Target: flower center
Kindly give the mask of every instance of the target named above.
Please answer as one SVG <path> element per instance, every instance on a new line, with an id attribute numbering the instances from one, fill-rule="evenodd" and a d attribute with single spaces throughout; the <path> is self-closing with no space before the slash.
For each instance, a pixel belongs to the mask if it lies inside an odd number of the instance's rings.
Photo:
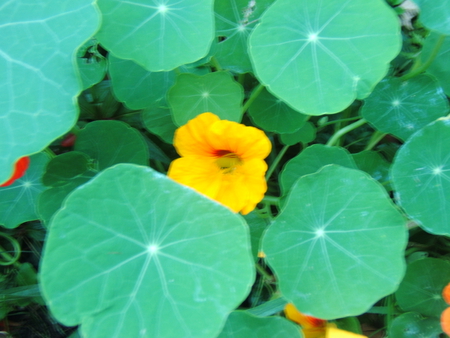
<path id="1" fill-rule="evenodd" d="M 241 162 L 241 160 L 237 154 L 229 152 L 229 151 L 222 150 L 218 150 L 215 155 L 220 157 L 216 160 L 217 167 L 218 166 L 222 171 L 223 169 L 225 174 L 232 173 Z"/>

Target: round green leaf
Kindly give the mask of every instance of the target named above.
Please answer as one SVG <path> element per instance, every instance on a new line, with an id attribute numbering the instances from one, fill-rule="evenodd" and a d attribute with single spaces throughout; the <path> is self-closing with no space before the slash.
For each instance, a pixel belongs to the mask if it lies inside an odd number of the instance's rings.
<path id="1" fill-rule="evenodd" d="M 148 107 L 165 98 L 167 90 L 175 83 L 175 72 L 150 72 L 140 66 L 134 62 L 129 60 L 122 60 L 110 55 L 109 58 L 110 66 L 109 70 L 113 86 L 114 93 L 120 101 L 124 102 L 128 108 L 136 110 L 142 109 Z"/>
<path id="2" fill-rule="evenodd" d="M 320 318 L 329 319 L 362 314 L 379 299 L 395 291 L 403 276 L 405 267 L 404 256 L 407 234 L 404 219 L 393 204 L 383 187 L 366 174 L 361 171 L 329 164 L 317 173 L 302 177 L 293 186 L 281 213 L 269 227 L 263 238 L 262 247 L 270 266 L 276 274 L 280 290 L 284 297 L 302 312 Z"/>
<path id="3" fill-rule="evenodd" d="M 266 131 L 270 131 L 282 134 L 287 133 L 292 133 L 300 129 L 305 123 L 309 117 L 309 116 L 300 113 L 292 109 L 279 99 L 275 97 L 265 89 L 264 89 L 255 99 L 248 109 L 248 112 L 255 124 Z"/>
<path id="4" fill-rule="evenodd" d="M 38 152 L 58 137 L 66 133 L 74 124 L 79 114 L 74 99 L 81 90 L 81 84 L 74 64 L 75 60 L 74 54 L 77 48 L 97 30 L 99 22 L 94 0 L 74 1 L 70 0 L 33 2 L 22 0 L 15 1 L 2 1 L 0 13 L 0 80 L 0 100 L 2 108 L 0 112 L 0 184 L 4 182 L 11 176 L 13 165 L 20 157 Z"/>
<path id="5" fill-rule="evenodd" d="M 390 163 L 385 160 L 380 154 L 374 151 L 364 151 L 352 155 L 354 160 L 356 164 L 359 169 L 366 172 L 372 176 L 376 180 L 383 184 L 387 184 L 390 180 L 389 173 Z"/>
<path id="6" fill-rule="evenodd" d="M 393 320 L 388 332 L 389 332 L 389 337 L 402 338 L 438 338 L 442 332 L 442 329 L 438 318 L 427 318 L 423 317 L 418 313 L 413 312 L 409 312 L 400 315 Z"/>
<path id="7" fill-rule="evenodd" d="M 394 159 L 391 171 L 391 177 L 397 200 L 409 216 L 428 232 L 443 235 L 450 235 L 450 154 L 449 150 L 450 140 L 450 119 L 443 119 L 432 123 L 415 133 L 399 150 Z"/>
<path id="8" fill-rule="evenodd" d="M 117 0 L 97 0 L 98 5 L 102 13 L 102 25 L 100 30 L 96 35 L 102 45 L 118 57 L 122 59 L 130 59 L 141 65 L 146 69 L 154 72 L 171 70 L 181 65 L 195 61 L 205 56 L 208 52 L 214 35 L 213 6 L 213 0 L 166 0 L 158 3 L 145 0 L 133 0 L 129 1 Z"/>
<path id="9" fill-rule="evenodd" d="M 36 208 L 37 200 L 39 195 L 45 188 L 41 182 L 41 177 L 50 158 L 44 153 L 39 153 L 34 155 L 30 156 L 30 163 L 29 167 L 23 176 L 15 181 L 12 185 L 5 187 L 0 187 L 0 224 L 7 228 L 14 228 L 25 222 L 38 219 Z"/>
<path id="10" fill-rule="evenodd" d="M 437 33 L 431 32 L 427 38 L 425 39 L 422 52 L 420 54 L 420 58 L 422 62 L 426 62 L 432 55 L 437 45 L 441 43 L 440 39 L 443 39 L 442 44 L 439 49 L 437 55 L 433 55 L 434 57 L 433 61 L 427 69 L 427 72 L 434 76 L 439 82 L 447 96 L 450 96 L 450 61 L 449 63 L 450 55 L 450 36 L 443 36 Z"/>
<path id="11" fill-rule="evenodd" d="M 221 67 L 238 73 L 244 73 L 253 71 L 251 63 L 248 54 L 248 37 L 253 28 L 259 20 L 261 15 L 274 0 L 259 0 L 257 4 L 247 0 L 222 0 L 220 1 L 215 1 L 214 6 L 216 22 L 216 35 L 219 39 L 215 56 Z"/>
<path id="12" fill-rule="evenodd" d="M 420 8 L 419 20 L 427 27 L 440 33 L 446 35 L 450 35 L 450 0 L 428 1 L 430 0 L 413 0 Z"/>
<path id="13" fill-rule="evenodd" d="M 399 21 L 392 9 L 383 1 L 375 0 L 331 1 L 326 2 L 302 0 L 297 1 L 285 0 L 277 0 L 263 15 L 260 23 L 254 30 L 249 39 L 249 52 L 257 77 L 272 93 L 286 102 L 296 110 L 311 115 L 331 114 L 341 111 L 350 105 L 357 98 L 365 98 L 377 83 L 385 76 L 390 62 L 400 51 L 401 45 Z"/>
<path id="14" fill-rule="evenodd" d="M 122 122 L 109 120 L 111 121 L 95 121 L 88 124 L 77 134 L 77 138 L 74 149 L 87 154 L 93 159 L 97 160 L 96 167 L 99 171 L 118 163 L 131 163 L 147 165 L 149 156 L 146 144 L 142 136 L 137 130 Z"/>
<path id="15" fill-rule="evenodd" d="M 302 338 L 303 336 L 299 327 L 284 318 L 278 316 L 276 317 L 260 317 L 254 316 L 244 311 L 235 311 L 230 314 L 223 330 L 217 338 Z"/>
<path id="16" fill-rule="evenodd" d="M 83 89 L 86 89 L 100 82 L 105 76 L 108 64 L 106 59 L 98 52 L 97 47 L 97 43 L 95 39 L 91 39 L 78 49 L 77 56 L 77 61 L 78 67 L 83 85 Z"/>
<path id="17" fill-rule="evenodd" d="M 332 147 L 320 144 L 315 144 L 305 149 L 298 155 L 287 162 L 280 174 L 280 186 L 284 196 L 287 193 L 293 185 L 297 179 L 305 175 L 314 173 L 324 166 L 330 164 L 336 164 L 347 168 L 358 169 L 351 155 L 346 149 L 339 147 Z"/>
<path id="18" fill-rule="evenodd" d="M 76 151 L 73 151 L 61 154 L 51 159 L 47 166 L 41 181 L 47 186 L 63 184 L 70 179 L 82 174 L 86 172 L 89 168 L 89 157 L 84 153 Z"/>
<path id="19" fill-rule="evenodd" d="M 306 122 L 300 129 L 292 133 L 282 134 L 280 135 L 280 139 L 283 144 L 288 145 L 292 145 L 302 142 L 300 143 L 306 144 L 312 142 L 316 137 L 316 129 L 314 125 L 310 122 Z"/>
<path id="20" fill-rule="evenodd" d="M 403 140 L 407 139 L 415 132 L 439 117 L 447 115 L 449 111 L 449 104 L 438 83 L 435 79 L 428 75 L 419 75 L 407 81 L 402 81 L 397 78 L 386 78 L 377 85 L 371 95 L 364 101 L 364 105 L 361 109 L 361 115 L 373 126 L 377 129 L 385 133 L 390 133 Z"/>
<path id="21" fill-rule="evenodd" d="M 173 142 L 174 133 L 177 127 L 175 125 L 172 119 L 172 116 L 169 108 L 162 106 L 152 106 L 142 111 L 142 118 L 146 129 L 153 133 L 157 135 L 164 141 L 168 143 L 172 144 Z"/>
<path id="22" fill-rule="evenodd" d="M 254 264 L 251 255 L 248 229 L 242 218 L 221 205 L 179 184 L 149 168 L 128 164 L 119 164 L 100 173 L 92 180 L 71 193 L 52 220 L 41 264 L 41 283 L 43 294 L 51 311 L 58 320 L 67 325 L 81 324 L 81 330 L 84 337 L 106 338 L 117 337 L 216 337 L 222 328 L 229 313 L 242 302 L 248 293 L 254 280 Z"/>
<path id="23" fill-rule="evenodd" d="M 177 78 L 175 85 L 169 90 L 168 97 L 168 103 L 172 111 L 175 124 L 179 126 L 186 124 L 191 119 L 204 112 L 211 112 L 223 119 L 240 122 L 242 117 L 242 109 L 241 105 L 244 97 L 243 88 L 232 77 L 228 72 L 215 72 L 200 76 L 189 74 L 180 74 Z"/>
<path id="24" fill-rule="evenodd" d="M 433 258 L 425 258 L 414 261 L 407 266 L 406 274 L 395 295 L 399 306 L 405 311 L 415 311 L 427 316 L 432 316 L 439 317 L 444 309 L 448 306 L 445 302 L 442 296 L 442 291 L 446 285 L 450 282 L 450 263 L 444 260 Z"/>

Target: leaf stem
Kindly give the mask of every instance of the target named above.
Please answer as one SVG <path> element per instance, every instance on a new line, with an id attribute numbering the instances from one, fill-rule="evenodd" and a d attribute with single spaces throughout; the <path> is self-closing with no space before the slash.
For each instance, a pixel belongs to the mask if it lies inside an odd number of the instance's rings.
<path id="1" fill-rule="evenodd" d="M 263 200 L 261 201 L 264 203 L 273 205 L 278 206 L 280 198 L 275 196 L 264 196 Z"/>
<path id="2" fill-rule="evenodd" d="M 418 75 L 425 71 L 431 64 L 434 60 L 438 54 L 441 47 L 446 37 L 445 35 L 440 35 L 440 36 L 435 45 L 431 53 L 428 58 L 423 64 L 419 64 L 419 66 L 415 67 L 413 66 L 412 70 L 408 73 L 399 78 L 401 79 L 399 80 L 405 81 Z"/>
<path id="3" fill-rule="evenodd" d="M 20 256 L 21 252 L 21 250 L 20 245 L 16 239 L 4 233 L 0 233 L 0 236 L 3 237 L 9 241 L 13 247 L 15 254 L 16 255 L 12 256 L 1 246 L 0 247 L 0 255 L 3 259 L 4 260 L 0 260 L 0 266 L 7 266 L 9 265 L 20 266 L 20 263 L 17 262 Z"/>
<path id="4" fill-rule="evenodd" d="M 290 146 L 289 145 L 285 145 L 280 151 L 270 166 L 266 174 L 266 180 L 268 180 L 278 165 L 280 161 Z"/>
<path id="5" fill-rule="evenodd" d="M 242 114 L 244 114 L 247 110 L 248 108 L 253 102 L 260 93 L 264 88 L 265 87 L 261 84 L 258 84 L 254 89 L 251 94 L 249 98 L 245 103 L 242 109 Z"/>
<path id="6" fill-rule="evenodd" d="M 350 124 L 343 128 L 337 131 L 329 140 L 326 145 L 331 146 L 332 146 L 336 143 L 337 143 L 340 138 L 347 133 L 363 125 L 368 122 L 365 119 L 361 118 L 361 119 L 351 124 Z"/>
<path id="7" fill-rule="evenodd" d="M 372 135 L 369 141 L 364 149 L 364 151 L 370 150 L 374 148 L 387 134 L 385 133 L 383 133 L 377 130 Z"/>
<path id="8" fill-rule="evenodd" d="M 216 69 L 216 71 L 222 71 L 222 68 L 217 60 L 213 55 L 210 60 L 210 63 L 212 67 Z"/>

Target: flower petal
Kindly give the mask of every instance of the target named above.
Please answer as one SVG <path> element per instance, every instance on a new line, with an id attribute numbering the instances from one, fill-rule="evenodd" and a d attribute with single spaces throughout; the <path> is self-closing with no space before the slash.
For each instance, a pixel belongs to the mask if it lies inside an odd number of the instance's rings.
<path id="1" fill-rule="evenodd" d="M 440 321 L 443 332 L 447 334 L 448 335 L 450 335 L 450 307 L 447 307 L 442 313 L 440 319 Z"/>
<path id="2" fill-rule="evenodd" d="M 329 326 L 328 325 L 326 332 L 326 338 L 367 338 L 367 336 L 365 336 L 348 331 L 342 330 L 335 327 Z"/>
<path id="3" fill-rule="evenodd" d="M 444 288 L 442 292 L 442 296 L 446 303 L 449 304 L 450 304 L 450 283 L 448 284 L 447 284 Z"/>
<path id="4" fill-rule="evenodd" d="M 21 158 L 15 163 L 15 166 L 13 174 L 9 180 L 4 183 L 0 185 L 0 187 L 4 187 L 8 186 L 12 184 L 18 179 L 22 177 L 25 173 L 29 166 L 30 161 L 29 157 L 26 156 Z"/>
<path id="5" fill-rule="evenodd" d="M 193 119 L 189 121 L 186 125 L 182 126 L 175 131 L 174 140 L 174 146 L 180 156 L 212 156 L 214 153 L 214 149 L 209 143 L 209 139 L 206 132 L 215 122 L 220 120 L 217 116 L 208 112 L 199 115 Z"/>

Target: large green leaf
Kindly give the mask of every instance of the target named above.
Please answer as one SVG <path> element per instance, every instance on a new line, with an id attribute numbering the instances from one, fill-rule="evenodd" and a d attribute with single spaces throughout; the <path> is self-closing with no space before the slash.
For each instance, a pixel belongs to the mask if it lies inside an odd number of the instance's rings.
<path id="1" fill-rule="evenodd" d="M 280 187 L 284 196 L 289 190 L 298 178 L 305 175 L 314 173 L 324 166 L 330 164 L 335 164 L 346 167 L 357 169 L 357 167 L 351 155 L 346 149 L 339 147 L 332 147 L 320 144 L 315 144 L 305 149 L 298 155 L 287 162 L 280 174 Z"/>
<path id="2" fill-rule="evenodd" d="M 122 122 L 118 121 L 95 121 L 90 123 L 78 133 L 75 145 L 75 150 L 88 154 L 91 158 L 96 160 L 96 170 L 101 170 L 118 163 L 132 163 L 144 165 L 148 164 L 148 157 L 149 159 L 148 149 L 142 136 L 137 130 Z"/>
<path id="3" fill-rule="evenodd" d="M 277 0 L 262 16 L 261 22 L 253 31 L 249 40 L 249 52 L 257 77 L 273 93 L 297 110 L 310 115 L 319 115 L 339 112 L 351 104 L 355 98 L 365 98 L 388 71 L 389 62 L 399 53 L 401 45 L 399 19 L 384 1 L 374 0 L 308 1 Z"/>
<path id="4" fill-rule="evenodd" d="M 425 315 L 439 317 L 443 310 L 448 306 L 442 296 L 442 291 L 446 285 L 450 282 L 450 263 L 444 260 L 433 258 L 425 258 L 414 261 L 408 265 L 404 279 L 395 294 L 399 306 L 405 311 L 415 311 Z"/>
<path id="5" fill-rule="evenodd" d="M 428 1 L 430 0 L 413 0 L 420 8 L 420 13 L 419 18 L 422 23 L 429 28 L 446 35 L 450 35 L 450 0 Z"/>
<path id="6" fill-rule="evenodd" d="M 265 130 L 275 132 L 282 134 L 287 133 L 292 133 L 300 129 L 305 123 L 309 117 L 294 110 L 287 105 L 282 101 L 270 94 L 265 88 L 255 99 L 248 109 L 249 114 L 256 125 Z"/>
<path id="7" fill-rule="evenodd" d="M 377 129 L 383 132 L 392 134 L 403 140 L 407 139 L 415 132 L 439 117 L 447 115 L 449 111 L 449 104 L 438 82 L 432 77 L 428 75 L 419 75 L 407 81 L 402 81 L 397 78 L 386 78 L 378 84 L 372 93 L 365 101 L 360 114 L 372 125 Z"/>
<path id="8" fill-rule="evenodd" d="M 229 313 L 246 297 L 254 280 L 254 263 L 251 255 L 248 229 L 242 218 L 215 202 L 179 184 L 149 168 L 128 164 L 119 164 L 100 173 L 91 181 L 72 192 L 52 220 L 41 264 L 41 280 L 43 294 L 53 314 L 58 320 L 67 325 L 81 324 L 81 330 L 84 337 L 106 338 L 131 337 L 216 337 L 221 330 Z"/>
<path id="9" fill-rule="evenodd" d="M 432 32 L 425 40 L 422 51 L 420 55 L 420 59 L 423 63 L 427 61 L 430 57 L 434 57 L 432 62 L 428 68 L 427 67 L 427 72 L 434 76 L 439 82 L 447 96 L 450 96 L 450 61 L 449 63 L 450 55 L 450 36 L 442 36 L 439 34 Z M 435 50 L 438 46 L 440 50 L 434 56 Z M 441 41 L 439 40 L 443 39 L 441 47 L 439 47 Z"/>
<path id="10" fill-rule="evenodd" d="M 260 317 L 254 316 L 244 311 L 235 311 L 230 314 L 223 330 L 217 338 L 302 338 L 303 336 L 299 327 L 285 319 L 281 317 Z"/>
<path id="11" fill-rule="evenodd" d="M 415 133 L 400 149 L 395 156 L 391 171 L 392 181 L 398 202 L 405 209 L 406 213 L 427 231 L 435 234 L 450 235 L 450 153 L 449 149 L 450 141 L 450 119 L 443 119 L 432 123 Z"/>
<path id="12" fill-rule="evenodd" d="M 248 54 L 248 37 L 253 28 L 259 20 L 260 16 L 274 0 L 259 0 L 258 3 L 246 0 L 221 0 L 215 2 L 214 6 L 216 22 L 216 35 L 219 39 L 215 56 L 221 67 L 236 72 L 241 73 L 252 72 L 252 66 Z"/>
<path id="13" fill-rule="evenodd" d="M 289 302 L 293 302 L 300 311 L 316 317 L 328 319 L 357 315 L 367 310 L 378 300 L 396 290 L 403 276 L 405 268 L 404 253 L 407 237 L 407 233 L 404 219 L 393 204 L 383 187 L 369 176 L 361 171 L 329 164 L 317 173 L 302 177 L 293 186 L 282 211 L 265 233 L 263 240 L 262 247 L 270 266 L 276 274 L 281 293 Z"/>
<path id="14" fill-rule="evenodd" d="M 180 126 L 185 124 L 191 119 L 204 112 L 211 112 L 217 115 L 222 119 L 233 121 L 240 122 L 242 117 L 242 110 L 241 105 L 244 97 L 243 88 L 232 77 L 228 72 L 215 72 L 200 76 L 189 74 L 181 74 L 177 77 L 176 84 L 169 90 L 168 97 L 168 103 L 172 110 L 173 118 L 176 125 Z"/>
<path id="15" fill-rule="evenodd" d="M 23 176 L 11 185 L 6 187 L 0 187 L 0 224 L 8 228 L 14 228 L 24 222 L 38 219 L 36 208 L 37 200 L 39 195 L 45 188 L 40 180 L 50 157 L 44 153 L 39 153 L 30 157 L 30 163 L 29 167 Z"/>
<path id="16" fill-rule="evenodd" d="M 2 108 L 0 112 L 0 184 L 11 176 L 14 162 L 20 157 L 40 151 L 56 138 L 70 130 L 77 118 L 77 110 L 74 99 L 82 88 L 75 66 L 75 53 L 78 47 L 96 31 L 99 21 L 93 0 L 30 1 L 22 0 L 3 1 L 0 7 L 0 85 L 0 100 Z"/>
<path id="17" fill-rule="evenodd" d="M 208 52 L 214 35 L 213 6 L 213 0 L 167 0 L 158 2 L 143 0 L 98 0 L 98 5 L 102 13 L 102 25 L 97 37 L 102 45 L 116 56 L 123 59 L 130 59 L 141 65 L 149 71 L 168 71 L 186 63 L 193 62 L 205 56 Z"/>
<path id="18" fill-rule="evenodd" d="M 165 99 L 167 90 L 175 83 L 175 72 L 152 72 L 148 71 L 132 61 L 119 59 L 111 55 L 109 57 L 110 66 L 109 70 L 113 86 L 114 93 L 120 101 L 124 102 L 130 109 L 139 110 L 153 105 L 157 102 Z"/>
<path id="19" fill-rule="evenodd" d="M 442 329 L 438 318 L 429 318 L 421 316 L 419 313 L 413 312 L 408 312 L 402 314 L 394 319 L 389 329 L 389 337 L 402 338 L 439 338 L 441 333 L 442 333 Z"/>

